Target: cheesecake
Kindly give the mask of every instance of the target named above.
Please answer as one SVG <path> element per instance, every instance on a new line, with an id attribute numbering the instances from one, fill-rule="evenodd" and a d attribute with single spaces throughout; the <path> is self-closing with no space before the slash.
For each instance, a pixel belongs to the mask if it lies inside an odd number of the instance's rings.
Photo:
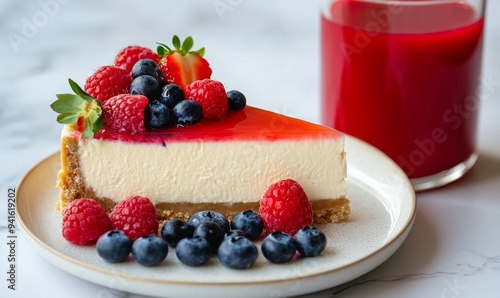
<path id="1" fill-rule="evenodd" d="M 295 179 L 303 187 L 311 203 L 316 223 L 347 221 L 350 212 L 349 201 L 346 196 L 346 162 L 344 148 L 344 136 L 336 130 L 251 106 L 247 106 L 242 110 L 228 112 L 225 118 L 218 121 L 203 121 L 194 125 L 181 125 L 134 134 L 115 130 L 105 125 L 91 138 L 82 138 L 82 132 L 71 125 L 64 125 L 61 137 L 61 169 L 58 174 L 59 199 L 56 208 L 62 210 L 72 201 L 82 197 L 96 199 L 108 212 L 119 202 L 133 195 L 148 197 L 156 208 L 158 217 L 162 219 L 184 219 L 201 210 L 215 210 L 230 218 L 235 214 L 244 210 L 258 211 L 260 201 L 266 189 L 272 184 L 283 179 Z"/>

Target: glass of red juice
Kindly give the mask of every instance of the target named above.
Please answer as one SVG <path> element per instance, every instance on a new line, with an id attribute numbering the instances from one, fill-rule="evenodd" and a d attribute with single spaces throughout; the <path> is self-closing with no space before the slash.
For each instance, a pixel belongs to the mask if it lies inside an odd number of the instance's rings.
<path id="1" fill-rule="evenodd" d="M 321 19 L 321 68 L 322 123 L 368 142 L 383 151 L 397 163 L 410 178 L 415 190 L 425 190 L 444 185 L 462 177 L 477 161 L 476 134 L 481 86 L 481 71 L 485 0 L 472 1 L 438 0 L 387 1 L 381 0 L 330 0 L 323 3 Z"/>

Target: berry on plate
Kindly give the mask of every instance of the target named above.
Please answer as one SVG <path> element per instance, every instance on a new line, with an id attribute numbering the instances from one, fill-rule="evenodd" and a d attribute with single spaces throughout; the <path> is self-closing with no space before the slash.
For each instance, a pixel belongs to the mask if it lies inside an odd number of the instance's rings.
<path id="1" fill-rule="evenodd" d="M 69 85 L 75 94 L 56 94 L 57 100 L 50 105 L 53 111 L 58 112 L 57 123 L 69 125 L 75 130 L 81 132 L 84 139 L 92 138 L 101 128 L 103 120 L 103 115 L 101 103 L 87 93 L 76 83 L 73 80 L 69 79 Z"/>
<path id="2" fill-rule="evenodd" d="M 215 254 L 224 238 L 225 233 L 223 233 L 220 227 L 216 222 L 210 221 L 204 221 L 197 226 L 194 231 L 193 236 L 197 236 L 206 239 L 210 245 L 211 251 Z"/>
<path id="3" fill-rule="evenodd" d="M 249 268 L 253 265 L 256 260 L 258 255 L 258 251 L 255 245 L 252 241 L 247 238 L 240 236 L 232 236 L 224 239 L 220 246 L 217 254 L 220 262 L 225 266 L 229 268 L 236 269 L 245 269 Z"/>
<path id="4" fill-rule="evenodd" d="M 158 233 L 158 222 L 155 207 L 148 198 L 137 196 L 132 196 L 117 204 L 113 209 L 110 215 L 112 225 L 114 230 L 122 230 L 133 242 L 140 237 L 150 235 L 150 234 L 157 235 Z"/>
<path id="5" fill-rule="evenodd" d="M 264 231 L 266 235 L 276 231 L 284 232 L 293 235 L 300 229 L 306 226 L 312 225 L 313 221 L 313 210 L 306 194 L 298 182 L 291 179 L 285 179 L 271 185 L 265 193 L 260 202 L 259 212 L 264 224 Z"/>
<path id="6" fill-rule="evenodd" d="M 88 77 L 84 86 L 84 91 L 103 103 L 110 98 L 116 95 L 128 93 L 132 79 L 130 73 L 116 66 L 102 66 L 89 77 Z"/>
<path id="7" fill-rule="evenodd" d="M 202 223 L 207 221 L 211 221 L 217 223 L 220 227 L 223 233 L 224 236 L 230 229 L 229 221 L 220 213 L 215 211 L 209 210 L 204 210 L 206 211 L 201 211 L 194 214 L 188 219 L 188 224 L 192 226 L 195 230 L 196 229 L 198 225 Z"/>
<path id="8" fill-rule="evenodd" d="M 114 61 L 114 65 L 123 69 L 129 74 L 132 70 L 133 66 L 141 59 L 150 59 L 156 63 L 158 63 L 160 58 L 157 54 L 151 50 L 151 49 L 139 46 L 127 46 L 119 52 L 116 56 Z"/>
<path id="9" fill-rule="evenodd" d="M 122 262 L 128 257 L 131 252 L 133 242 L 130 239 L 123 231 L 111 230 L 100 236 L 96 244 L 96 248 L 98 255 L 106 261 L 112 263 Z"/>
<path id="10" fill-rule="evenodd" d="M 177 84 L 185 91 L 186 86 L 195 81 L 211 77 L 212 71 L 207 61 L 203 57 L 205 49 L 203 48 L 191 52 L 194 42 L 192 37 L 187 37 L 181 44 L 181 42 L 178 36 L 174 35 L 172 41 L 173 45 L 173 49 L 168 46 L 160 43 L 157 48 L 158 55 L 161 57 L 159 64 L 160 69 L 163 73 L 165 84 Z"/>
<path id="11" fill-rule="evenodd" d="M 257 239 L 261 234 L 263 230 L 263 223 L 260 215 L 251 210 L 247 210 L 239 213 L 235 215 L 231 222 L 231 230 L 241 230 L 247 238 L 253 241 Z"/>
<path id="12" fill-rule="evenodd" d="M 157 265 L 163 261 L 167 257 L 168 253 L 168 244 L 162 239 L 152 234 L 140 237 L 133 242 L 132 249 L 132 255 L 135 260 L 140 264 L 144 266 L 153 266 Z"/>
<path id="13" fill-rule="evenodd" d="M 188 224 L 184 221 L 179 219 L 172 219 L 167 221 L 166 221 L 162 227 L 161 231 L 161 235 L 164 240 L 170 245 L 168 246 L 175 248 L 179 241 L 186 238 L 192 237 L 194 231 L 193 227 Z"/>
<path id="14" fill-rule="evenodd" d="M 208 261 L 212 254 L 211 248 L 209 242 L 204 238 L 197 236 L 190 238 L 185 238 L 179 241 L 176 248 L 176 254 L 179 260 L 184 264 L 191 266 L 200 266 Z"/>
<path id="15" fill-rule="evenodd" d="M 313 227 L 307 226 L 297 232 L 294 237 L 297 245 L 297 249 L 301 256 L 306 257 L 314 257 L 320 254 L 326 247 L 327 239 L 324 233 Z"/>
<path id="16" fill-rule="evenodd" d="M 295 240 L 289 235 L 285 233 L 279 232 L 273 232 L 264 239 L 262 243 L 261 250 L 265 258 L 272 263 L 278 264 L 285 263 L 289 261 L 293 258 L 295 254 L 297 249 Z"/>
<path id="17" fill-rule="evenodd" d="M 209 79 L 202 79 L 194 82 L 188 85 L 185 90 L 185 97 L 198 103 L 199 103 L 202 108 L 204 119 L 213 120 L 218 120 L 224 118 L 228 110 L 228 103 L 227 94 L 222 83 L 218 81 Z"/>
<path id="18" fill-rule="evenodd" d="M 79 245 L 86 245 L 95 243 L 99 237 L 107 231 L 111 229 L 111 223 L 110 219 L 103 208 L 94 200 L 87 198 L 81 198 L 71 202 L 65 209 L 63 213 L 62 230 L 63 237 L 71 243 Z"/>
<path id="19" fill-rule="evenodd" d="M 147 97 L 140 95 L 121 94 L 111 98 L 102 104 L 102 108 L 104 116 L 104 122 L 112 128 L 121 132 L 127 132 L 132 134 L 139 133 L 143 133 L 145 130 L 144 119 L 145 109 L 149 102 Z"/>

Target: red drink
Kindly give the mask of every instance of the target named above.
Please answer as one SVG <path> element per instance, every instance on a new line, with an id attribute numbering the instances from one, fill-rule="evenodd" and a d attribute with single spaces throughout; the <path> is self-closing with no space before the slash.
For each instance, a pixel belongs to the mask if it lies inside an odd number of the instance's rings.
<path id="1" fill-rule="evenodd" d="M 378 3 L 353 0 L 340 0 L 333 2 L 329 12 L 330 16 L 322 16 L 322 73 L 323 123 L 369 142 L 383 151 L 399 164 L 411 178 L 429 176 L 452 168 L 474 156 L 476 133 L 484 19 L 482 13 L 465 2 L 421 1 L 400 1 L 399 5 L 382 1 Z"/>

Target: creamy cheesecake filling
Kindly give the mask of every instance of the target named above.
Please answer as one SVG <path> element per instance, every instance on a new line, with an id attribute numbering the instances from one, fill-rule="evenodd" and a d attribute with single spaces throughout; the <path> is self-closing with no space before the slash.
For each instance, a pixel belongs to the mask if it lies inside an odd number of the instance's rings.
<path id="1" fill-rule="evenodd" d="M 300 141 L 286 140 L 257 142 L 253 141 L 213 142 L 175 142 L 160 146 L 156 144 L 130 143 L 92 139 L 79 142 L 78 152 L 81 172 L 87 187 L 91 188 L 97 197 L 120 201 L 134 194 L 148 197 L 154 204 L 165 203 L 239 203 L 258 202 L 268 187 L 279 180 L 289 178 L 299 181 L 311 201 L 327 199 L 344 198 L 346 194 L 346 185 L 342 177 L 346 177 L 346 169 L 342 137 L 327 138 L 323 134 L 322 138 L 301 139 Z M 67 130 L 62 135 L 68 134 Z"/>

